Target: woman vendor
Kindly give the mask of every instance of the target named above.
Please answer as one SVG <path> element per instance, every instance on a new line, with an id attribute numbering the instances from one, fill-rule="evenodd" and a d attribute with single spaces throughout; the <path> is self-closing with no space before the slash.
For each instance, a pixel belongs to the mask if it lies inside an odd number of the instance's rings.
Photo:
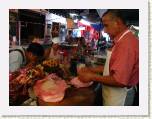
<path id="1" fill-rule="evenodd" d="M 53 44 L 52 45 L 51 47 L 45 50 L 45 58 L 48 59 L 52 58 L 55 59 L 59 59 L 60 60 L 61 59 L 60 48 L 59 43 L 60 45 L 60 41 L 58 37 L 56 37 L 52 39 Z"/>

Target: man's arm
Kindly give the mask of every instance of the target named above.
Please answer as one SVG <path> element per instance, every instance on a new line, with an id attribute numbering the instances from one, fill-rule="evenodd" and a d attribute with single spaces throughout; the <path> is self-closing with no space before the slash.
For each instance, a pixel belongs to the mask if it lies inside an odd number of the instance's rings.
<path id="1" fill-rule="evenodd" d="M 117 82 L 114 78 L 113 76 L 102 76 L 87 69 L 83 68 L 82 69 L 78 71 L 78 76 L 81 81 L 84 82 L 96 81 L 106 85 L 120 87 L 124 87 L 126 86 L 122 84 Z"/>
<path id="2" fill-rule="evenodd" d="M 104 67 L 105 66 L 99 65 L 101 66 L 94 67 L 90 67 L 88 68 L 91 72 L 98 73 L 103 73 Z"/>
<path id="3" fill-rule="evenodd" d="M 109 76 L 103 76 L 96 74 L 95 73 L 93 77 L 95 78 L 93 80 L 98 82 L 102 82 L 100 83 L 111 86 L 121 87 L 125 87 L 126 86 L 122 84 L 117 82 L 114 78 L 115 77 Z"/>

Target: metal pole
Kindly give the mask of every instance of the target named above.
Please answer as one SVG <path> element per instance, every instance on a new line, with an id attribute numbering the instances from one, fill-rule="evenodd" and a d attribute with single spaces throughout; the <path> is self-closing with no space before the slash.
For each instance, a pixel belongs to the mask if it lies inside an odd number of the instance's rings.
<path id="1" fill-rule="evenodd" d="M 19 45 L 21 45 L 21 22 L 19 20 Z"/>

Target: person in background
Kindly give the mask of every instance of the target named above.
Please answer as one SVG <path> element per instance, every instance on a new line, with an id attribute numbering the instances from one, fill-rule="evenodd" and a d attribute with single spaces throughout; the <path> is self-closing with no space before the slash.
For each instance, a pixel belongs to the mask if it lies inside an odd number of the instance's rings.
<path id="1" fill-rule="evenodd" d="M 44 50 L 43 46 L 38 43 L 31 43 L 26 50 L 27 63 L 26 66 L 32 66 L 42 62 L 44 59 Z"/>
<path id="2" fill-rule="evenodd" d="M 61 60 L 60 47 L 60 41 L 58 37 L 56 37 L 52 39 L 52 43 L 53 43 L 51 47 L 47 49 L 46 48 L 45 54 L 45 58 L 48 59 L 52 58 Z"/>
<path id="3" fill-rule="evenodd" d="M 91 43 L 91 48 L 94 49 L 95 49 L 95 39 L 92 39 L 90 45 Z"/>
<path id="4" fill-rule="evenodd" d="M 39 36 L 37 35 L 33 36 L 30 36 L 29 39 L 29 43 L 37 43 L 41 44 L 41 41 Z"/>
<path id="5" fill-rule="evenodd" d="M 19 45 L 16 49 L 9 53 L 9 71 L 12 72 L 16 71 L 20 68 L 24 66 L 27 67 L 33 66 L 34 65 L 42 61 L 43 59 L 44 54 L 44 50 L 42 46 L 38 43 L 31 43 L 25 51 L 24 48 L 20 46 Z"/>
<path id="6" fill-rule="evenodd" d="M 74 52 L 72 50 L 72 54 L 76 53 L 75 54 L 75 57 L 77 57 L 78 61 L 81 62 L 85 63 L 85 55 L 86 47 L 85 38 L 84 37 L 80 37 L 78 40 L 77 44 L 78 44 L 77 50 Z"/>
<path id="7" fill-rule="evenodd" d="M 21 46 L 16 46 L 12 48 L 11 46 L 9 49 L 9 72 L 13 72 L 17 70 L 21 67 L 25 65 L 26 64 L 26 60 L 25 51 L 23 47 Z"/>
<path id="8" fill-rule="evenodd" d="M 60 43 L 60 39 L 57 37 L 53 38 L 52 41 L 53 43 L 51 47 L 45 50 L 45 59 L 57 59 L 58 62 L 59 60 L 60 67 L 63 71 L 64 73 L 64 77 L 68 77 L 66 76 L 70 73 L 69 72 L 70 63 L 68 59 L 68 54 L 66 54 L 66 53 L 62 48 L 61 50 Z"/>
<path id="9" fill-rule="evenodd" d="M 70 31 L 72 30 L 68 31 L 68 35 L 66 36 L 65 41 L 66 42 L 69 44 L 72 44 L 73 42 L 72 31 Z"/>
<path id="10" fill-rule="evenodd" d="M 104 26 L 104 31 L 109 34 L 109 35 L 114 41 L 114 45 L 112 49 L 113 50 L 109 50 L 105 66 L 97 70 L 97 68 L 82 68 L 78 73 L 79 75 L 79 79 L 84 82 L 95 81 L 101 82 L 103 84 L 102 91 L 103 101 L 103 105 L 108 106 L 112 105 L 114 106 L 133 105 L 133 98 L 134 100 L 135 91 L 133 87 L 136 86 L 139 82 L 139 41 L 132 33 L 128 28 L 125 21 L 124 16 L 125 14 L 123 10 L 115 10 L 111 9 L 104 13 L 102 17 L 102 22 Z M 100 71 L 101 73 L 103 70 L 103 76 L 96 74 Z"/>
<path id="11" fill-rule="evenodd" d="M 9 35 L 9 47 L 13 46 L 12 45 L 13 37 L 10 33 Z"/>

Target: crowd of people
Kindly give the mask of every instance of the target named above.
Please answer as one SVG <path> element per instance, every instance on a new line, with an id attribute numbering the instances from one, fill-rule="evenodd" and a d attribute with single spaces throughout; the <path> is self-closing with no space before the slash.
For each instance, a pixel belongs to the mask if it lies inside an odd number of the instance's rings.
<path id="1" fill-rule="evenodd" d="M 29 66 L 33 64 L 33 65 L 38 63 L 41 61 L 52 58 L 54 59 L 58 59 L 60 62 L 61 63 L 70 63 L 71 59 L 75 59 L 84 63 L 85 63 L 85 56 L 89 54 L 89 52 L 93 51 L 89 44 L 88 47 L 86 43 L 84 37 L 77 38 L 75 39 L 71 38 L 68 40 L 70 43 L 71 44 L 75 44 L 77 45 L 69 49 L 66 49 L 62 48 L 60 39 L 58 37 L 52 38 L 52 43 L 48 48 L 44 48 L 40 43 L 40 38 L 36 36 L 30 40 L 31 42 L 27 48 L 26 49 L 21 46 L 13 46 L 12 50 L 10 47 L 9 56 L 9 71 L 12 72 L 13 72 L 24 66 Z M 73 41 L 70 41 L 71 40 Z"/>

